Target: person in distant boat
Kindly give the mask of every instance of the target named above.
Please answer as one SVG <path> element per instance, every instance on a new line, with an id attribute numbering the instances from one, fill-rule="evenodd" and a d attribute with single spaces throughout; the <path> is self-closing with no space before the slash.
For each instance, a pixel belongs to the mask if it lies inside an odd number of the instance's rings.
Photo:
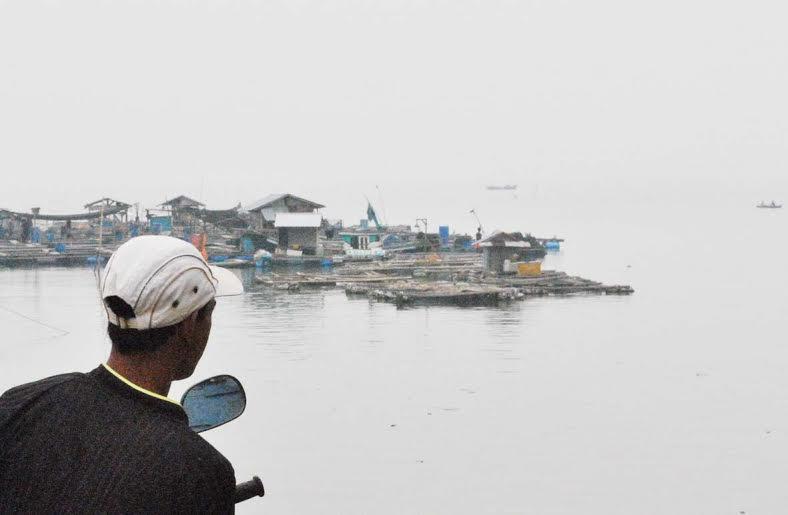
<path id="1" fill-rule="evenodd" d="M 189 427 L 187 416 L 180 405 L 167 397 L 172 382 L 191 376 L 205 349 L 211 329 L 211 319 L 217 296 L 242 293 L 240 281 L 229 271 L 209 267 L 195 247 L 181 240 L 164 236 L 141 236 L 122 244 L 109 260 L 100 283 L 101 296 L 108 318 L 108 333 L 113 345 L 107 362 L 87 373 L 70 373 L 52 377 L 10 389 L 0 397 L 0 513 L 229 513 L 234 511 L 235 476 L 231 463 Z"/>

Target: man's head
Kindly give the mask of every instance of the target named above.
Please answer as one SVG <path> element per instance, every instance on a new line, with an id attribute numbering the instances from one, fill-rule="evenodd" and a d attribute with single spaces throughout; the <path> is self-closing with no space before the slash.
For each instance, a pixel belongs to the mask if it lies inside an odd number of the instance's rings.
<path id="1" fill-rule="evenodd" d="M 229 271 L 209 266 L 194 246 L 181 240 L 164 236 L 142 236 L 133 239 L 118 248 L 107 264 L 101 282 L 101 294 L 108 317 L 108 332 L 113 344 L 113 352 L 130 359 L 147 360 L 154 354 L 159 361 L 165 361 L 173 380 L 186 378 L 192 374 L 206 346 L 211 328 L 211 316 L 217 296 L 241 294 L 243 289 L 237 277 Z"/>

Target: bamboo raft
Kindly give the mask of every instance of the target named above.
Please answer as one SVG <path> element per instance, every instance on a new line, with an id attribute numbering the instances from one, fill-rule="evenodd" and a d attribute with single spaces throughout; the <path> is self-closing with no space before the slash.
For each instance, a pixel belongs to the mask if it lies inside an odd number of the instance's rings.
<path id="1" fill-rule="evenodd" d="M 348 296 L 361 295 L 377 301 L 389 302 L 401 307 L 409 305 L 451 305 L 464 307 L 479 306 L 494 306 L 504 302 L 508 302 L 522 298 L 516 290 L 474 285 L 458 285 L 451 283 L 399 283 L 388 287 L 382 288 L 378 286 L 352 284 L 345 287 L 345 291 Z"/>
<path id="2" fill-rule="evenodd" d="M 308 276 L 300 272 L 295 274 L 289 275 L 272 274 L 265 276 L 255 276 L 254 281 L 259 284 L 279 290 L 298 291 L 303 288 L 307 289 L 332 288 L 337 286 L 337 281 L 329 275 Z"/>
<path id="3" fill-rule="evenodd" d="M 408 262 L 378 263 L 371 265 L 354 265 L 328 274 L 310 275 L 299 273 L 292 275 L 272 275 L 264 278 L 256 277 L 258 283 L 281 290 L 294 291 L 317 288 L 342 288 L 349 297 L 363 296 L 376 301 L 393 303 L 399 307 L 419 305 L 491 306 L 538 296 L 560 296 L 584 294 L 603 295 L 629 295 L 635 291 L 628 285 L 609 285 L 557 271 L 546 270 L 534 277 L 519 277 L 515 275 L 498 275 L 484 271 L 477 260 L 464 257 L 458 262 L 436 262 L 428 265 L 419 259 L 412 259 Z"/>
<path id="4" fill-rule="evenodd" d="M 50 246 L 42 244 L 30 244 L 7 241 L 0 242 L 0 267 L 22 267 L 43 265 L 62 266 L 82 265 L 94 263 L 97 255 L 106 260 L 117 246 L 113 244 L 99 245 L 97 241 L 93 242 L 69 243 L 64 252 L 58 252 Z"/>
<path id="5" fill-rule="evenodd" d="M 602 283 L 556 271 L 547 270 L 535 277 L 516 277 L 506 276 L 483 279 L 484 284 L 490 284 L 516 288 L 526 296 L 566 295 L 586 293 L 590 294 L 625 295 L 635 293 L 629 285 L 606 285 Z"/>

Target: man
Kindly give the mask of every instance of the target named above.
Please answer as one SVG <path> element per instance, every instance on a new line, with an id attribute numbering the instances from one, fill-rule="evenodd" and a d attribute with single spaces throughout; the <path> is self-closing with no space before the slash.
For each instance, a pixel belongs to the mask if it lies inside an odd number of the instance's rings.
<path id="1" fill-rule="evenodd" d="M 207 344 L 216 296 L 242 293 L 241 283 L 230 271 L 209 267 L 195 247 L 181 240 L 163 236 L 140 236 L 120 246 L 107 263 L 99 289 L 109 319 L 108 332 L 113 346 L 107 362 L 90 372 L 59 375 L 11 389 L 0 397 L 0 513 L 223 513 L 232 512 L 235 481 L 233 467 L 220 453 L 188 427 L 187 417 L 180 405 L 166 397 L 172 382 L 191 376 Z"/>

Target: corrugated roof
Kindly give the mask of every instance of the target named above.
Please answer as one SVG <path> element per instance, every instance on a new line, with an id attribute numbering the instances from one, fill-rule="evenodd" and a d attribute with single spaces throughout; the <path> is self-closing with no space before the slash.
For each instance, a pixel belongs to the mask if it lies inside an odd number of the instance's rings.
<path id="1" fill-rule="evenodd" d="M 177 201 L 184 200 L 194 205 L 204 206 L 204 204 L 195 200 L 184 195 L 180 195 L 172 199 L 164 202 L 160 206 L 174 205 Z"/>
<path id="2" fill-rule="evenodd" d="M 325 207 L 325 206 L 291 194 L 284 193 L 278 193 L 274 194 L 270 194 L 243 207 L 247 211 L 257 211 L 285 197 L 290 197 L 311 205 L 313 208 L 318 209 Z"/>
<path id="3" fill-rule="evenodd" d="M 254 202 L 248 204 L 244 206 L 244 210 L 248 211 L 252 211 L 257 210 L 275 201 L 284 196 L 284 194 L 270 194 Z"/>
<path id="4" fill-rule="evenodd" d="M 494 231 L 492 234 L 481 240 L 474 243 L 474 247 L 532 247 L 531 243 L 519 232 L 509 233 L 498 231 Z"/>
<path id="5" fill-rule="evenodd" d="M 275 227 L 300 228 L 316 228 L 320 227 L 322 220 L 322 215 L 318 213 L 277 213 L 275 220 Z"/>

